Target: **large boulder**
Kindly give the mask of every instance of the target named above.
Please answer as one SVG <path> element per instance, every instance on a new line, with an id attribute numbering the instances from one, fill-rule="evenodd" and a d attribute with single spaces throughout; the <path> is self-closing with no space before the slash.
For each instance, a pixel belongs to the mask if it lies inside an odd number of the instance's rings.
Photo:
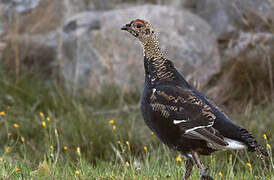
<path id="1" fill-rule="evenodd" d="M 186 78 L 200 86 L 205 85 L 212 75 L 219 71 L 220 67 L 220 60 L 216 43 L 216 39 L 211 28 L 204 20 L 188 11 L 169 6 L 150 5 L 107 11 L 91 11 L 79 13 L 69 18 L 65 21 L 67 15 L 57 10 L 67 6 L 56 0 L 51 3 L 45 1 L 29 14 L 21 17 L 16 27 L 12 23 L 6 31 L 5 40 L 6 48 L 3 50 L 4 62 L 12 63 L 19 58 L 21 66 L 26 65 L 26 69 L 35 68 L 37 73 L 41 73 L 45 72 L 46 76 L 51 75 L 60 75 L 68 88 L 78 92 L 84 91 L 89 94 L 91 88 L 94 90 L 100 90 L 103 84 L 112 84 L 127 88 L 131 90 L 142 87 L 144 80 L 143 56 L 142 50 L 136 39 L 129 34 L 120 30 L 121 26 L 136 18 L 142 18 L 152 23 L 158 34 L 161 47 L 166 56 L 174 62 L 179 71 L 183 73 Z M 22 71 L 25 69 L 21 67 Z"/>
<path id="2" fill-rule="evenodd" d="M 216 43 L 216 39 L 211 28 L 207 23 L 197 16 L 185 10 L 177 9 L 173 7 L 165 6 L 145 5 L 147 6 L 141 6 L 104 12 L 86 12 L 78 14 L 68 19 L 64 27 L 63 56 L 62 72 L 68 87 L 76 87 L 90 91 L 90 87 L 96 89 L 100 88 L 100 84 L 111 83 L 131 89 L 136 87 L 141 87 L 144 79 L 143 56 L 141 46 L 138 44 L 136 39 L 129 34 L 120 30 L 121 26 L 136 18 L 141 18 L 151 22 L 158 33 L 161 48 L 168 58 L 172 60 L 180 72 L 182 72 L 187 79 L 192 79 L 199 85 L 203 86 L 213 74 L 219 71 L 220 65 L 220 60 Z"/>
<path id="3" fill-rule="evenodd" d="M 239 32 L 240 30 L 256 32 L 261 31 L 267 31 L 272 28 L 274 19 L 274 5 L 273 1 L 269 0 L 241 0 L 237 1 L 213 0 L 188 0 L 193 2 L 194 6 L 193 12 L 201 17 L 207 21 L 212 27 L 218 37 L 223 38 Z"/>

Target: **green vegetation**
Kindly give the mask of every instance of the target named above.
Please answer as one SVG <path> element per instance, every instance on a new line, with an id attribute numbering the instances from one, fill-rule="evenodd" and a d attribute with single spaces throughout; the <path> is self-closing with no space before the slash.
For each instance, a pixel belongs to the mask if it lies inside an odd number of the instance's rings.
<path id="1" fill-rule="evenodd" d="M 157 138 L 150 133 L 149 129 L 145 126 L 138 107 L 140 92 L 129 93 L 116 87 L 107 86 L 103 92 L 95 93 L 89 97 L 72 97 L 57 85 L 45 82 L 30 75 L 25 75 L 16 83 L 14 78 L 1 75 L 0 81 L 0 177 L 4 179 L 123 179 L 181 179 L 185 168 L 178 152 L 170 150 L 159 142 Z M 267 106 L 249 106 L 243 114 L 236 114 L 232 117 L 234 121 L 250 130 L 262 145 L 266 146 L 271 155 L 266 160 L 267 169 L 255 154 L 244 151 L 228 151 L 215 153 L 211 156 L 202 158 L 204 162 L 209 165 L 211 170 L 210 174 L 217 179 L 274 179 L 274 164 L 272 160 L 273 156 L 270 149 L 274 147 L 274 142 L 271 132 L 274 132 L 274 103 Z M 198 179 L 199 174 L 196 168 L 191 179 Z M 263 134 L 267 134 L 267 140 L 264 140 Z"/>

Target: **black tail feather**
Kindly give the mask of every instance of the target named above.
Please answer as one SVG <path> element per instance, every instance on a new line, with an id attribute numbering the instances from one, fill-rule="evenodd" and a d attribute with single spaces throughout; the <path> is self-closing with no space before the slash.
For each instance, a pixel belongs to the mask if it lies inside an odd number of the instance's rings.
<path id="1" fill-rule="evenodd" d="M 246 145 L 247 145 L 248 149 L 248 151 L 253 152 L 255 151 L 257 154 L 260 154 L 264 156 L 268 156 L 268 154 L 265 149 L 261 146 L 260 146 L 256 140 L 246 129 L 243 128 L 239 131 L 241 131 L 241 138 Z"/>

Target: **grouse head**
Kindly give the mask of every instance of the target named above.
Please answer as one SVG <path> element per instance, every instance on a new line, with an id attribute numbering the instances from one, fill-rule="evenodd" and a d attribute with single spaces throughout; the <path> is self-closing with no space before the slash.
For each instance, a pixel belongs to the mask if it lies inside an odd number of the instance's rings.
<path id="1" fill-rule="evenodd" d="M 128 24 L 124 25 L 121 29 L 121 30 L 125 30 L 127 31 L 135 37 L 139 39 L 141 41 L 143 41 L 152 36 L 154 36 L 154 31 L 152 27 L 149 23 L 145 21 L 140 19 L 137 19 L 132 21 Z"/>
<path id="2" fill-rule="evenodd" d="M 121 29 L 127 31 L 131 34 L 137 38 L 138 38 L 142 45 L 145 56 L 149 59 L 156 59 L 154 58 L 160 59 L 163 55 L 159 45 L 158 42 L 156 35 L 152 27 L 149 23 L 145 21 L 140 19 L 137 19 L 132 21 L 128 24 L 124 25 Z"/>

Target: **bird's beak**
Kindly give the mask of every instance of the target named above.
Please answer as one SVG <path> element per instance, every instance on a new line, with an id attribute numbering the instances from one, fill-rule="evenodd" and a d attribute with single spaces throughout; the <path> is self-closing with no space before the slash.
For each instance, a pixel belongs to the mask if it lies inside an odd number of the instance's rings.
<path id="1" fill-rule="evenodd" d="M 130 27 L 130 24 L 127 24 L 123 26 L 122 25 L 121 30 L 125 30 L 128 31 Z"/>

